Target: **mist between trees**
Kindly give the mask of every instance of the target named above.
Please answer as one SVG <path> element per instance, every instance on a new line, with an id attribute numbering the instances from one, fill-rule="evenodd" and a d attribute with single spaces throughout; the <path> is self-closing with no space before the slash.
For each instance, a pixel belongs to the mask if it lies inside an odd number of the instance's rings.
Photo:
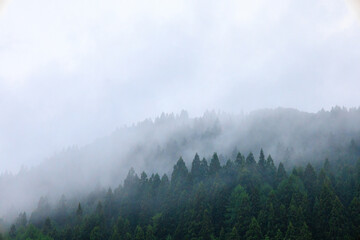
<path id="1" fill-rule="evenodd" d="M 284 165 L 285 169 L 289 170 L 295 165 L 303 165 L 308 162 L 312 163 L 315 169 L 320 168 L 327 157 L 331 161 L 348 158 L 350 152 L 355 153 L 359 152 L 360 134 L 360 109 L 347 109 L 336 107 L 329 111 L 321 111 L 317 113 L 307 113 L 292 109 L 261 110 L 245 115 L 234 115 L 222 113 L 207 112 L 201 117 L 191 119 L 185 111 L 177 115 L 171 114 L 164 114 L 154 120 L 146 120 L 135 125 L 118 129 L 111 134 L 83 147 L 71 147 L 43 161 L 40 165 L 23 169 L 17 174 L 3 174 L 0 178 L 0 190 L 3 196 L 0 200 L 0 213 L 3 218 L 11 222 L 21 212 L 26 211 L 29 215 L 36 207 L 40 196 L 45 197 L 51 206 L 57 203 L 63 193 L 69 199 L 80 199 L 88 195 L 92 190 L 110 187 L 115 188 L 123 181 L 131 167 L 137 172 L 145 171 L 149 174 L 155 173 L 171 175 L 172 168 L 181 155 L 187 167 L 191 165 L 195 152 L 209 160 L 214 152 L 220 153 L 219 160 L 221 164 L 225 164 L 228 159 L 235 159 L 239 151 L 246 155 L 253 151 L 258 151 L 262 148 L 266 152 L 271 153 L 276 166 L 281 161 Z"/>
<path id="2" fill-rule="evenodd" d="M 306 239 L 357 239 L 360 233 L 360 154 L 353 152 L 350 145 L 344 158 L 331 162 L 326 159 L 321 168 L 317 170 L 309 163 L 305 166 L 298 166 L 287 172 L 282 163 L 276 167 L 270 154 L 266 158 L 262 149 L 257 160 L 251 152 L 246 157 L 239 152 L 235 159 L 230 159 L 222 166 L 216 152 L 208 161 L 196 154 L 192 162 L 190 171 L 186 166 L 184 161 L 181 157 L 174 166 L 170 178 L 165 174 L 161 177 L 156 173 L 149 176 L 143 171 L 139 177 L 132 168 L 123 183 L 113 190 L 97 189 L 85 198 L 67 200 L 63 195 L 55 207 L 51 207 L 47 198 L 41 198 L 36 209 L 32 213 L 28 222 L 26 213 L 21 213 L 5 236 L 11 239 L 74 239 L 109 240 L 124 239 L 129 240 L 158 239 L 229 240 L 246 239 Z"/>

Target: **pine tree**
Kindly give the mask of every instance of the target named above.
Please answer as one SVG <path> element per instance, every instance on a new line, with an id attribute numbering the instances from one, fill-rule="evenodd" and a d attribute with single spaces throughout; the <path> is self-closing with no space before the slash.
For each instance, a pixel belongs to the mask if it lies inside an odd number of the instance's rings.
<path id="1" fill-rule="evenodd" d="M 12 224 L 9 231 L 9 237 L 11 238 L 15 238 L 16 236 L 16 228 L 14 224 Z"/>
<path id="2" fill-rule="evenodd" d="M 227 218 L 226 222 L 229 227 L 234 226 L 236 226 L 239 236 L 244 236 L 249 225 L 251 221 L 252 214 L 251 213 L 251 209 L 252 209 L 249 196 L 248 195 L 244 189 L 239 185 L 233 190 L 233 191 L 230 196 L 229 200 L 229 204 L 227 207 Z"/>
<path id="3" fill-rule="evenodd" d="M 210 175 L 216 174 L 221 168 L 219 160 L 217 153 L 214 153 L 210 163 L 209 170 Z"/>
<path id="4" fill-rule="evenodd" d="M 78 207 L 76 211 L 76 215 L 78 218 L 82 218 L 83 212 L 80 202 L 78 203 Z"/>
<path id="5" fill-rule="evenodd" d="M 299 239 L 304 240 L 312 240 L 312 235 L 310 231 L 308 226 L 307 225 L 305 221 L 300 229 Z"/>
<path id="6" fill-rule="evenodd" d="M 102 232 L 99 226 L 95 226 L 97 227 L 94 227 L 90 234 L 90 240 L 100 240 L 104 239 L 103 233 Z"/>
<path id="7" fill-rule="evenodd" d="M 192 181 L 197 182 L 201 180 L 202 176 L 201 166 L 201 162 L 198 154 L 196 153 L 195 157 L 194 158 L 192 163 L 191 174 Z"/>
<path id="8" fill-rule="evenodd" d="M 281 163 L 283 162 L 280 162 L 278 168 L 278 170 L 276 176 L 276 180 L 277 184 L 278 184 L 287 178 L 287 175 L 283 164 Z"/>
<path id="9" fill-rule="evenodd" d="M 144 240 L 145 238 L 144 232 L 142 228 L 138 225 L 135 230 L 134 235 L 134 240 Z"/>
<path id="10" fill-rule="evenodd" d="M 228 240 L 240 240 L 240 237 L 236 228 L 234 227 L 233 226 L 231 233 L 229 235 Z"/>
<path id="11" fill-rule="evenodd" d="M 272 155 L 269 155 L 266 161 L 266 181 L 273 187 L 274 187 L 276 172 L 276 168 L 274 164 L 274 162 L 271 156 Z"/>
<path id="12" fill-rule="evenodd" d="M 220 231 L 219 238 L 219 240 L 226 240 L 226 237 L 224 228 L 222 227 Z"/>
<path id="13" fill-rule="evenodd" d="M 263 239 L 263 235 L 262 234 L 261 229 L 256 219 L 253 217 L 249 226 L 249 228 L 247 232 L 246 233 L 246 240 L 254 240 Z"/>
<path id="14" fill-rule="evenodd" d="M 354 197 L 350 204 L 349 209 L 350 218 L 352 222 L 353 226 L 353 231 L 355 236 L 360 236 L 360 201 L 358 197 Z"/>
<path id="15" fill-rule="evenodd" d="M 285 236 L 284 240 L 292 240 L 297 239 L 297 236 L 296 231 L 294 227 L 291 222 L 289 222 L 287 230 Z"/>
<path id="16" fill-rule="evenodd" d="M 317 177 L 314 169 L 310 163 L 308 163 L 305 170 L 303 178 L 304 185 L 308 192 L 310 198 L 311 198 L 315 197 L 316 187 L 316 181 Z M 314 200 L 313 198 L 312 200 Z"/>
<path id="17" fill-rule="evenodd" d="M 47 217 L 43 225 L 43 232 L 44 234 L 49 236 L 53 236 L 54 232 L 54 229 L 52 225 L 51 221 L 49 217 Z"/>
<path id="18" fill-rule="evenodd" d="M 156 240 L 156 238 L 154 234 L 153 227 L 150 225 L 149 225 L 146 230 L 146 240 Z"/>
<path id="19" fill-rule="evenodd" d="M 246 166 L 248 167 L 252 167 L 256 165 L 256 162 L 252 152 L 250 152 L 246 158 Z"/>
<path id="20" fill-rule="evenodd" d="M 181 156 L 180 158 L 177 162 L 172 173 L 171 182 L 172 186 L 177 187 L 181 187 L 185 185 L 187 180 L 188 174 L 188 170 L 184 162 Z"/>
<path id="21" fill-rule="evenodd" d="M 245 162 L 244 157 L 239 151 L 236 157 L 235 164 L 239 167 L 240 167 L 244 166 Z"/>
<path id="22" fill-rule="evenodd" d="M 347 233 L 347 226 L 348 226 L 346 217 L 345 216 L 345 210 L 343 206 L 338 197 L 335 197 L 330 215 L 329 224 L 329 239 L 337 240 L 346 239 Z"/>
<path id="23" fill-rule="evenodd" d="M 211 218 L 209 213 L 207 209 L 204 212 L 201 225 L 200 236 L 204 239 L 210 239 L 210 237 L 213 232 L 213 230 Z"/>
<path id="24" fill-rule="evenodd" d="M 258 165 L 260 173 L 265 174 L 265 170 L 266 166 L 265 157 L 263 151 L 263 149 L 261 149 L 259 158 Z"/>
<path id="25" fill-rule="evenodd" d="M 325 183 L 323 187 L 320 195 L 319 204 L 317 208 L 318 212 L 317 211 L 316 231 L 319 235 L 315 237 L 318 238 L 325 238 L 329 239 L 329 231 L 330 233 L 329 225 L 329 221 L 331 212 L 333 207 L 333 203 L 335 195 L 334 194 L 331 187 L 326 183 Z"/>
<path id="26" fill-rule="evenodd" d="M 280 229 L 278 229 L 274 238 L 274 240 L 283 240 L 283 238 L 284 240 L 283 235 Z"/>

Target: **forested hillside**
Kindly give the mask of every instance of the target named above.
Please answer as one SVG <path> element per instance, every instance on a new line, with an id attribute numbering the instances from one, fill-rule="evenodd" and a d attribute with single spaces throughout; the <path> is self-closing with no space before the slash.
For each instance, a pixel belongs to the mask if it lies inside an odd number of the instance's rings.
<path id="1" fill-rule="evenodd" d="M 326 157 L 330 160 L 347 159 L 349 151 L 359 152 L 360 134 L 360 109 L 348 109 L 335 107 L 330 111 L 320 111 L 316 113 L 307 113 L 292 109 L 285 109 L 261 110 L 248 114 L 232 115 L 223 113 L 207 112 L 201 117 L 192 118 L 184 111 L 178 115 L 170 114 L 164 114 L 153 120 L 146 120 L 135 125 L 118 129 L 110 135 L 97 140 L 90 144 L 82 147 L 72 147 L 56 154 L 39 165 L 29 169 L 25 168 L 17 174 L 3 174 L 0 178 L 0 192 L 7 198 L 0 198 L 0 216 L 9 219 L 16 217 L 20 210 L 30 212 L 36 207 L 39 196 L 47 196 L 50 202 L 56 202 L 63 192 L 69 198 L 85 196 L 96 187 L 110 187 L 114 188 L 125 179 L 128 170 L 132 166 L 136 172 L 146 171 L 150 176 L 154 173 L 171 175 L 172 167 L 180 155 L 189 167 L 195 153 L 210 159 L 214 152 L 219 152 L 219 162 L 224 165 L 228 159 L 235 159 L 238 151 L 245 153 L 263 148 L 267 152 L 271 153 L 277 166 L 281 160 L 287 170 L 295 166 L 305 166 L 307 162 L 311 162 L 314 167 L 320 167 Z"/>
<path id="2" fill-rule="evenodd" d="M 308 164 L 300 164 L 286 171 L 282 162 L 275 166 L 272 155 L 265 156 L 262 149 L 256 158 L 251 151 L 246 157 L 239 152 L 234 159 L 229 159 L 222 166 L 216 153 L 209 159 L 201 159 L 197 153 L 188 168 L 182 158 L 177 161 L 170 176 L 142 172 L 139 177 L 132 168 L 123 183 L 113 190 L 97 189 L 81 200 L 61 198 L 58 204 L 52 207 L 46 198 L 41 198 L 37 208 L 28 218 L 26 213 L 22 213 L 4 237 L 8 239 L 85 239 L 96 240 L 105 239 L 118 240 L 191 239 L 195 240 L 220 239 L 275 239 L 359 239 L 360 233 L 360 161 L 358 149 L 354 149 L 354 141 L 347 147 L 347 155 L 343 158 L 330 161 L 326 158 L 320 167 L 314 167 L 310 159 Z"/>

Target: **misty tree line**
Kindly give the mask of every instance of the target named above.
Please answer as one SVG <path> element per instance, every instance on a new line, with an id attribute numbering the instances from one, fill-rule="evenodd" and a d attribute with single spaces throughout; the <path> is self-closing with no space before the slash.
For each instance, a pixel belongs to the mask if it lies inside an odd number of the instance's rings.
<path id="1" fill-rule="evenodd" d="M 27 220 L 26 213 L 22 213 L 2 238 L 9 239 L 58 239 L 95 240 L 99 239 L 122 240 L 188 239 L 197 240 L 216 239 L 220 240 L 229 239 L 272 239 L 276 240 L 291 239 L 360 239 L 360 163 L 358 148 L 354 151 L 354 142 L 351 142 L 347 157 L 333 161 L 325 160 L 323 166 L 314 168 L 309 162 L 306 166 L 299 166 L 286 170 L 281 162 L 277 168 L 270 154 L 266 159 L 262 149 L 257 160 L 251 152 L 246 157 L 239 152 L 235 158 L 221 165 L 217 153 L 213 155 L 209 162 L 195 154 L 190 171 L 181 157 L 174 167 L 170 178 L 165 174 L 161 177 L 157 174 L 148 175 L 143 171 L 139 177 L 132 168 L 121 186 L 115 189 L 97 190 L 79 202 L 62 197 L 56 207 L 52 209 L 46 198 L 41 198 L 37 208 Z"/>

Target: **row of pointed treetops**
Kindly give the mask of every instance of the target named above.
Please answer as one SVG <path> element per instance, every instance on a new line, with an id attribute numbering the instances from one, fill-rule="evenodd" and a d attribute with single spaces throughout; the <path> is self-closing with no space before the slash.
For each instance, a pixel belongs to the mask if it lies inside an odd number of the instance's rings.
<path id="1" fill-rule="evenodd" d="M 209 240 L 268 239 L 280 240 L 289 239 L 357 239 L 360 235 L 360 160 L 355 163 L 346 157 L 332 162 L 326 160 L 322 167 L 314 168 L 309 162 L 305 167 L 297 166 L 287 173 L 282 163 L 276 167 L 270 154 L 266 159 L 262 149 L 257 162 L 252 152 L 246 157 L 239 153 L 236 158 L 221 165 L 217 153 L 213 155 L 209 163 L 196 154 L 189 171 L 182 158 L 178 160 L 169 179 L 165 173 L 161 178 L 158 174 L 152 174 L 149 178 L 145 172 L 139 176 L 131 169 L 123 184 L 113 190 L 95 191 L 80 201 L 62 201 L 59 206 L 51 209 L 43 201 L 31 215 L 28 223 L 23 215 L 5 236 L 11 239 L 27 239 L 31 234 L 39 239 L 108 239 L 112 240 L 173 239 Z"/>

